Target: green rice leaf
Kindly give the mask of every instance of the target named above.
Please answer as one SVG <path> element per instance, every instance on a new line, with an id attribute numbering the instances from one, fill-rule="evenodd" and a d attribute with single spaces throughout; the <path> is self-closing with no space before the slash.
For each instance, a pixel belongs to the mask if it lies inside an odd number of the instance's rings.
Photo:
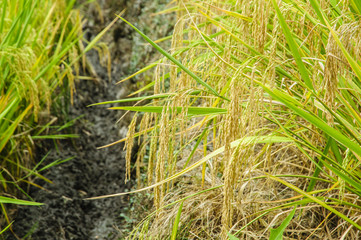
<path id="1" fill-rule="evenodd" d="M 55 135 L 47 135 L 35 136 L 31 136 L 32 139 L 60 139 L 75 138 L 79 138 L 79 135 L 75 134 L 59 134 Z"/>
<path id="2" fill-rule="evenodd" d="M 3 148 L 4 148 L 6 144 L 12 136 L 14 132 L 19 124 L 21 122 L 28 112 L 33 106 L 31 105 L 29 105 L 15 120 L 10 126 L 4 133 L 3 132 L 1 137 L 0 135 L 0 152 L 1 152 Z"/>
<path id="3" fill-rule="evenodd" d="M 184 202 L 182 201 L 179 207 L 176 218 L 175 218 L 172 231 L 171 240 L 176 240 L 177 238 L 177 233 L 179 225 L 181 215 L 182 211 L 183 205 Z"/>
<path id="4" fill-rule="evenodd" d="M 275 229 L 271 229 L 270 233 L 270 237 L 269 240 L 281 240 L 283 239 L 283 235 L 286 228 L 289 224 L 293 218 L 294 215 L 296 211 L 296 207 L 294 207 L 294 208 L 290 213 L 284 220 L 279 227 Z"/>
<path id="5" fill-rule="evenodd" d="M 240 239 L 229 233 L 228 234 L 229 240 L 240 240 Z"/>
<path id="6" fill-rule="evenodd" d="M 272 0 L 272 2 L 276 11 L 279 20 L 283 30 L 288 43 L 293 55 L 303 80 L 304 80 L 306 85 L 310 90 L 314 90 L 311 79 L 310 80 L 309 74 L 303 62 L 300 54 L 298 49 L 299 47 L 294 39 L 292 34 L 280 10 L 276 1 L 277 0 Z"/>
<path id="7" fill-rule="evenodd" d="M 39 172 L 43 171 L 54 166 L 67 162 L 75 158 L 76 157 L 69 157 L 69 158 L 61 160 L 62 159 L 59 159 L 47 165 L 40 169 L 39 168 Z"/>
<path id="8" fill-rule="evenodd" d="M 154 42 L 137 28 L 126 20 L 120 16 L 118 15 L 119 18 L 130 26 L 137 32 L 149 43 L 154 47 L 162 54 L 171 61 L 179 67 L 200 84 L 206 88 L 214 95 L 218 97 L 225 98 L 221 96 L 210 86 L 200 78 L 191 71 L 185 66 L 157 44 Z"/>
<path id="9" fill-rule="evenodd" d="M 228 111 L 227 110 L 222 108 L 200 107 L 190 107 L 186 108 L 182 107 L 174 107 L 178 114 L 179 113 L 186 110 L 189 115 L 199 115 L 220 114 L 224 114 Z M 164 107 L 159 106 L 145 106 L 133 107 L 129 107 L 123 106 L 125 107 L 112 107 L 108 109 L 119 110 L 134 111 L 141 112 L 145 112 L 162 113 L 164 109 Z M 173 107 L 169 107 L 170 111 L 171 110 L 175 109 Z"/>
<path id="10" fill-rule="evenodd" d="M 0 236 L 2 234 L 11 227 L 14 221 L 12 222 L 5 227 L 5 228 L 0 231 Z"/>
<path id="11" fill-rule="evenodd" d="M 287 100 L 290 96 L 285 94 L 280 91 L 275 89 L 273 91 L 264 85 L 260 83 L 258 83 L 271 97 L 283 103 L 289 108 L 293 110 L 296 114 L 302 117 L 317 127 L 325 132 L 325 134 L 329 135 L 347 148 L 349 148 L 353 151 L 359 156 L 361 157 L 361 147 L 356 143 L 352 141 L 346 136 L 342 133 L 334 128 L 331 127 L 326 123 L 322 120 L 316 116 L 306 111 L 294 104 Z M 297 105 L 301 105 L 300 103 Z"/>
<path id="12" fill-rule="evenodd" d="M 166 94 L 161 94 L 149 96 L 138 97 L 134 98 L 129 98 L 117 100 L 111 101 L 102 102 L 89 105 L 88 107 L 91 106 L 102 105 L 107 104 L 122 103 L 127 102 L 140 101 L 145 100 L 158 99 L 165 98 L 176 95 L 175 93 L 170 93 Z"/>
<path id="13" fill-rule="evenodd" d="M 7 203 L 20 205 L 24 205 L 39 206 L 44 204 L 42 203 L 34 202 L 22 200 L 16 199 L 0 196 L 0 203 Z"/>
<path id="14" fill-rule="evenodd" d="M 310 199 L 314 202 L 320 205 L 333 213 L 346 221 L 354 226 L 360 230 L 361 230 L 361 226 L 343 214 L 332 207 L 326 203 L 322 201 L 316 197 L 313 196 L 308 193 L 307 193 L 295 186 L 283 180 L 273 176 L 270 176 L 270 178 L 275 180 L 281 183 L 297 192 Z"/>

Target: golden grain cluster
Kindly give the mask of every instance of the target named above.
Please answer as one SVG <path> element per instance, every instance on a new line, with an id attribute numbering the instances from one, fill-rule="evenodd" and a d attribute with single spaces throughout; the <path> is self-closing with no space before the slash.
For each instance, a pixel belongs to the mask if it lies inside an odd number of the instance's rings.
<path id="1" fill-rule="evenodd" d="M 139 72 L 155 67 L 154 81 L 142 88 L 143 93 L 153 87 L 151 96 L 140 97 L 147 105 L 117 108 L 138 112 L 137 117 L 142 118 L 139 127 L 135 126 L 136 116 L 132 122 L 127 142 L 130 147 L 135 137 L 141 145 L 136 162 L 138 182 L 139 191 L 153 189 L 155 211 L 142 221 L 130 235 L 130 239 L 203 239 L 278 239 L 277 235 L 295 239 L 360 239 L 360 219 L 361 173 L 360 169 L 361 151 L 361 110 L 360 23 L 361 4 L 357 1 L 251 0 L 206 1 L 178 0 L 174 6 L 164 12 L 176 11 L 177 19 L 172 36 L 156 41 L 171 39 L 171 49 L 166 51 L 133 27 L 165 57 Z M 147 171 L 147 181 L 141 182 L 141 168 Z M 128 173 L 131 148 L 128 148 Z"/>

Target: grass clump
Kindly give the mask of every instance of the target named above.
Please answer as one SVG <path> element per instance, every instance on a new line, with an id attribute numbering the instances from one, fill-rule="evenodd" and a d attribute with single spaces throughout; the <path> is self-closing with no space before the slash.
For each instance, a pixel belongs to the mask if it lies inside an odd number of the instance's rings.
<path id="1" fill-rule="evenodd" d="M 147 106 L 121 107 L 114 108 L 139 112 L 136 117 L 142 119 L 138 127 L 134 118 L 128 136 L 127 145 L 132 147 L 132 139 L 138 138 L 141 144 L 136 163 L 137 172 L 146 165 L 148 175 L 146 187 L 134 192 L 153 189 L 155 211 L 140 223 L 128 239 L 168 239 L 176 234 L 178 239 L 278 239 L 283 236 L 295 239 L 359 239 L 361 227 L 360 216 L 361 174 L 360 168 L 361 152 L 360 131 L 361 87 L 360 52 L 361 36 L 360 21 L 361 5 L 357 0 L 337 1 L 270 0 L 240 1 L 191 1 L 179 1 L 171 10 L 177 12 L 178 20 L 171 37 L 172 49 L 165 51 L 147 37 L 142 36 L 165 56 L 147 68 L 155 67 L 155 79 L 141 90 L 153 88 L 151 97 L 142 97 L 128 101 L 147 100 Z"/>

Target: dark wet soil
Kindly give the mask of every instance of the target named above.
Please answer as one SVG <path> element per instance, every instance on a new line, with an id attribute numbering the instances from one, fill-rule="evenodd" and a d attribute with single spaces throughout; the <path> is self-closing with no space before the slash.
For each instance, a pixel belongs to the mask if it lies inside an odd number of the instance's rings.
<path id="1" fill-rule="evenodd" d="M 105 109 L 110 106 L 87 107 L 89 104 L 122 98 L 135 89 L 136 81 L 141 81 L 140 77 L 134 80 L 118 85 L 113 85 L 117 81 L 140 68 L 152 60 L 155 51 L 151 48 L 143 46 L 143 42 L 137 34 L 123 23 L 117 22 L 102 40 L 106 42 L 112 56 L 112 74 L 113 80 L 109 81 L 106 67 L 100 64 L 98 53 L 94 49 L 86 55 L 93 67 L 99 81 L 85 80 L 78 80 L 76 84 L 76 94 L 74 98 L 74 105 L 69 108 L 69 118 L 73 119 L 83 115 L 70 130 L 79 135 L 79 139 L 67 140 L 42 142 L 38 144 L 38 158 L 40 159 L 50 151 L 45 164 L 60 159 L 75 157 L 70 161 L 53 167 L 42 175 L 51 180 L 53 184 L 40 180 L 34 181 L 44 189 L 30 187 L 29 194 L 35 201 L 46 204 L 40 207 L 23 206 L 18 209 L 13 227 L 13 229 L 19 239 L 124 239 L 129 228 L 129 222 L 132 217 L 127 215 L 132 202 L 129 196 L 92 201 L 84 201 L 83 198 L 127 191 L 133 187 L 132 182 L 124 184 L 125 168 L 124 152 L 122 143 L 102 150 L 96 148 L 125 137 L 130 118 L 125 118 L 118 125 L 116 122 L 122 113 Z M 111 21 L 115 13 L 119 13 L 122 9 L 127 8 L 126 18 L 135 23 L 144 31 L 155 39 L 170 33 L 171 16 L 151 18 L 150 14 L 162 9 L 168 1 L 141 1 L 137 0 L 127 1 L 97 1 L 103 12 L 104 20 L 99 15 L 99 9 L 92 5 L 84 12 L 88 19 L 84 29 L 87 33 L 86 37 L 89 41 Z M 167 22 L 163 27 L 153 27 L 162 23 L 162 21 Z M 7 239 L 16 239 L 15 235 L 9 235 Z M 158 32 L 151 31 L 158 28 Z"/>
<path id="2" fill-rule="evenodd" d="M 82 201 L 84 197 L 108 194 L 113 192 L 123 192 L 127 187 L 124 183 L 124 160 L 121 146 L 116 146 L 99 150 L 95 148 L 109 141 L 114 141 L 121 137 L 118 129 L 115 125 L 116 113 L 97 108 L 86 108 L 93 100 L 100 101 L 106 100 L 111 88 L 107 87 L 103 84 L 98 85 L 90 80 L 77 85 L 79 94 L 85 93 L 75 103 L 71 110 L 71 116 L 85 115 L 76 125 L 74 130 L 80 137 L 72 143 L 71 141 L 61 141 L 57 144 L 58 150 L 52 149 L 41 149 L 45 152 L 53 150 L 47 159 L 51 161 L 58 159 L 64 159 L 75 156 L 74 160 L 54 167 L 44 175 L 55 183 L 51 184 L 39 182 L 46 190 L 42 190 L 38 188 L 31 188 L 30 195 L 35 201 L 45 203 L 43 207 L 21 207 L 15 220 L 14 229 L 19 237 L 23 237 L 34 227 L 34 233 L 30 235 L 32 239 L 114 239 L 119 232 L 112 227 L 121 224 L 120 214 L 128 204 L 126 198 L 118 198 L 95 201 Z"/>

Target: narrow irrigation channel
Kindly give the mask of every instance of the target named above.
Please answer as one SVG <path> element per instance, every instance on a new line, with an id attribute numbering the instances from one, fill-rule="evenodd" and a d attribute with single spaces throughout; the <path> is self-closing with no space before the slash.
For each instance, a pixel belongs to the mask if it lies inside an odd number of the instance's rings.
<path id="1" fill-rule="evenodd" d="M 46 159 L 47 163 L 60 159 L 74 158 L 67 162 L 51 168 L 44 175 L 54 183 L 47 183 L 41 180 L 36 181 L 43 189 L 31 187 L 29 193 L 33 200 L 46 204 L 40 207 L 23 206 L 18 209 L 13 227 L 16 236 L 9 233 L 8 239 L 124 239 L 129 228 L 127 212 L 130 207 L 130 196 L 92 201 L 84 201 L 83 198 L 127 191 L 132 187 L 132 183 L 124 184 L 125 168 L 124 152 L 122 144 L 102 149 L 96 148 L 126 136 L 129 118 L 124 118 L 121 122 L 116 123 L 123 112 L 110 111 L 106 107 L 88 107 L 88 105 L 98 102 L 107 101 L 126 97 L 130 92 L 135 90 L 136 80 L 140 82 L 141 78 L 116 85 L 117 81 L 140 68 L 152 60 L 155 51 L 149 46 L 144 46 L 142 39 L 126 25 L 119 20 L 102 39 L 106 44 L 112 58 L 111 81 L 108 77 L 107 67 L 102 62 L 97 51 L 93 50 L 86 55 L 93 68 L 98 80 L 78 80 L 76 86 L 76 93 L 74 97 L 74 104 L 70 106 L 69 115 L 71 119 L 79 118 L 72 127 L 72 132 L 80 136 L 76 139 L 43 143 L 37 154 L 39 160 L 49 153 Z M 153 18 L 150 15 L 164 8 L 169 1 L 158 0 L 154 1 L 104 1 L 97 1 L 97 5 L 91 5 L 86 12 L 87 23 L 84 27 L 87 40 L 90 40 L 113 20 L 115 14 L 126 8 L 125 18 L 135 23 L 146 32 L 155 39 L 169 34 L 171 30 L 171 16 L 157 16 Z M 158 32 L 154 32 L 154 24 L 162 27 L 156 27 Z"/>

